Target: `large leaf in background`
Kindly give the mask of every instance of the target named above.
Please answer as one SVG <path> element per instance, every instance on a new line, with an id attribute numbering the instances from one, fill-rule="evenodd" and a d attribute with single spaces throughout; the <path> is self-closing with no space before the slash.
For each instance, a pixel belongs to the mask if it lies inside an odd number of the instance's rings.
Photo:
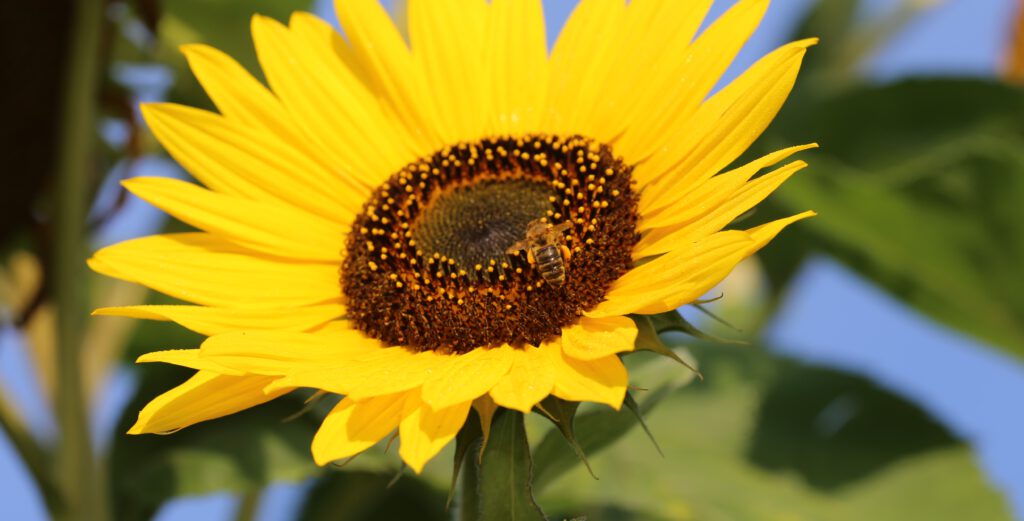
<path id="1" fill-rule="evenodd" d="M 813 168 L 789 181 L 769 202 L 772 215 L 813 208 L 821 214 L 782 235 L 780 244 L 762 253 L 772 277 L 781 285 L 799 256 L 821 248 L 933 317 L 1019 355 L 1024 355 L 1024 291 L 1019 274 L 1024 262 L 1024 92 L 1016 88 L 973 80 L 916 80 L 891 86 L 859 89 L 818 104 L 794 103 L 762 142 L 762 148 L 812 140 L 821 142 L 822 150 L 804 156 Z"/>
<path id="2" fill-rule="evenodd" d="M 907 458 L 933 450 L 948 448 L 956 443 L 947 431 L 916 407 L 878 388 L 861 378 L 827 369 L 782 363 L 763 392 L 748 455 L 757 465 L 774 470 L 789 470 L 799 473 L 810 485 L 823 490 L 833 490 L 869 476 Z"/>
<path id="3" fill-rule="evenodd" d="M 751 347 L 713 346 L 694 350 L 706 377 L 669 397 L 646 419 L 665 452 L 665 459 L 649 448 L 643 432 L 637 429 L 617 444 L 590 459 L 599 480 L 594 480 L 579 466 L 552 484 L 538 499 L 549 510 L 568 518 L 584 514 L 591 520 L 698 519 L 702 521 L 798 519 L 821 521 L 908 521 L 1010 520 L 1001 497 L 989 487 L 975 465 L 969 448 L 954 441 L 914 406 L 861 380 L 826 370 L 798 365 Z M 866 430 L 872 431 L 868 439 L 858 439 Z M 788 410 L 778 411 L 783 400 Z"/>
<path id="4" fill-rule="evenodd" d="M 301 401 L 285 397 L 240 413 L 196 425 L 167 436 L 115 436 L 111 457 L 111 481 L 119 520 L 131 521 L 149 519 L 161 503 L 173 497 L 204 494 L 221 491 L 250 491 L 275 481 L 291 481 L 300 480 L 320 472 L 311 459 L 309 446 L 319 421 L 307 414 L 291 421 L 283 421 L 302 408 Z M 191 372 L 168 366 L 146 366 L 139 392 L 128 408 L 119 426 L 119 432 L 125 432 L 134 420 L 138 411 L 149 399 L 183 381 Z"/>

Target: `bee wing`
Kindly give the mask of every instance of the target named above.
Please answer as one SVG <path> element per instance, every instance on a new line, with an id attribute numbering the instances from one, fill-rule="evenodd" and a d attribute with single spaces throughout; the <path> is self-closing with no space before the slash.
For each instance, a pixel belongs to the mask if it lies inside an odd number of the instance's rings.
<path id="1" fill-rule="evenodd" d="M 552 233 L 561 233 L 571 228 L 573 223 L 569 221 L 565 221 L 553 226 L 549 231 Z"/>
<path id="2" fill-rule="evenodd" d="M 520 240 L 510 246 L 506 249 L 506 253 L 510 255 L 514 255 L 528 248 L 528 242 L 525 240 Z"/>

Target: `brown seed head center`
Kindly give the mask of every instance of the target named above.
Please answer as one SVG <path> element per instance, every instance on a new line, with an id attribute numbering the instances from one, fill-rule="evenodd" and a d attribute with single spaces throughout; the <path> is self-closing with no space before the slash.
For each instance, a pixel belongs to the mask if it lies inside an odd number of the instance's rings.
<path id="1" fill-rule="evenodd" d="M 632 188 L 631 169 L 613 156 L 610 148 L 581 137 L 529 136 L 491 138 L 450 147 L 406 166 L 377 189 L 364 206 L 348 236 L 346 257 L 340 277 L 351 321 L 366 334 L 392 344 L 449 352 L 464 352 L 486 346 L 538 344 L 558 336 L 562 328 L 575 323 L 583 312 L 598 304 L 611 284 L 631 267 L 631 251 L 637 240 L 637 196 Z M 542 218 L 548 227 L 547 244 L 527 240 L 528 227 Z"/>

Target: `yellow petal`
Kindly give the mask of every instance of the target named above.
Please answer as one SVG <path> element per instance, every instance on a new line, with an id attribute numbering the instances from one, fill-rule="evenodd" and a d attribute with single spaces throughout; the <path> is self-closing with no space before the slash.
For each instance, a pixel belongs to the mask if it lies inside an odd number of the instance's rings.
<path id="1" fill-rule="evenodd" d="M 289 17 L 289 28 L 294 36 L 298 39 L 304 40 L 302 44 L 312 52 L 319 54 L 323 52 L 325 57 L 340 60 L 345 67 L 365 85 L 369 86 L 369 81 L 357 62 L 351 45 L 337 33 L 334 27 L 314 14 L 297 10 Z M 316 50 L 312 47 L 321 47 Z"/>
<path id="2" fill-rule="evenodd" d="M 143 104 L 142 113 L 149 127 L 168 152 L 187 170 L 205 185 L 216 191 L 255 200 L 282 202 L 298 208 L 303 208 L 336 222 L 346 222 L 360 210 L 370 189 L 357 190 L 340 175 L 330 170 L 307 153 L 260 129 L 248 127 L 207 111 L 173 104 Z"/>
<path id="3" fill-rule="evenodd" d="M 770 242 L 775 236 L 789 225 L 795 222 L 808 218 L 818 215 L 813 211 L 807 211 L 799 214 L 773 221 L 747 230 L 746 232 L 755 242 L 755 252 Z"/>
<path id="4" fill-rule="evenodd" d="M 304 134 L 346 179 L 365 187 L 373 187 L 414 158 L 404 144 L 404 139 L 380 109 L 377 100 L 367 87 L 338 57 L 333 48 L 341 43 L 341 37 L 331 31 L 315 33 L 325 37 L 319 42 L 313 42 L 308 32 L 298 37 L 274 19 L 256 15 L 252 21 L 253 38 L 261 65 L 273 90 L 287 108 Z M 297 25 L 300 31 L 317 30 L 307 25 Z"/>
<path id="5" fill-rule="evenodd" d="M 258 376 L 225 376 L 201 370 L 186 382 L 157 397 L 147 404 L 139 414 L 137 421 L 128 432 L 129 434 L 164 433 L 178 430 L 203 421 L 235 413 L 266 402 L 289 392 L 290 388 L 281 389 L 265 395 L 263 389 L 273 378 Z"/>
<path id="6" fill-rule="evenodd" d="M 478 139 L 483 136 L 490 121 L 489 75 L 482 51 L 487 20 L 487 4 L 482 0 L 411 0 L 408 5 L 409 38 L 415 62 L 421 67 L 436 108 L 437 125 L 444 140 L 449 143 Z"/>
<path id="7" fill-rule="evenodd" d="M 593 107 L 594 115 L 601 121 L 596 126 L 602 133 L 590 136 L 606 143 L 613 140 L 634 124 L 633 119 L 641 119 L 641 126 L 653 116 L 636 110 L 638 106 L 647 107 L 670 102 L 666 93 L 685 75 L 679 70 L 686 66 L 685 58 L 694 36 L 711 5 L 713 0 L 639 0 L 628 2 L 616 62 L 605 79 L 600 105 Z"/>
<path id="8" fill-rule="evenodd" d="M 582 402 L 586 401 L 607 404 L 616 409 L 620 409 L 628 383 L 627 371 L 618 356 L 614 355 L 590 360 L 579 360 L 563 355 L 555 360 L 555 381 L 552 394 L 566 400 Z"/>
<path id="9" fill-rule="evenodd" d="M 371 447 L 398 426 L 402 418 L 406 393 L 398 393 L 357 401 L 347 398 L 339 402 L 325 418 L 312 442 L 312 452 L 315 462 L 320 466 L 355 455 Z"/>
<path id="10" fill-rule="evenodd" d="M 601 318 L 592 318 L 584 316 L 580 318 L 578 324 L 562 329 L 562 351 L 566 356 L 580 360 L 592 360 L 605 357 L 619 353 L 633 350 L 638 331 L 634 321 L 624 316 L 613 316 Z"/>
<path id="11" fill-rule="evenodd" d="M 631 270 L 617 280 L 606 294 L 606 301 L 585 314 L 594 318 L 639 313 L 649 314 L 675 309 L 678 305 L 669 307 L 667 302 L 687 298 L 691 300 L 697 298 L 724 278 L 740 260 L 746 257 L 755 243 L 744 231 L 725 231 L 704 238 L 666 254 Z"/>
<path id="12" fill-rule="evenodd" d="M 342 230 L 347 229 L 347 223 L 332 222 L 296 208 L 272 203 L 248 200 L 212 192 L 194 184 L 170 178 L 144 177 L 122 181 L 123 186 L 137 196 L 184 222 L 256 251 L 284 258 L 340 263 L 344 246 Z"/>
<path id="13" fill-rule="evenodd" d="M 287 309 L 255 309 L 219 308 L 200 306 L 172 305 L 148 305 L 100 308 L 94 311 L 92 315 L 105 316 L 116 316 L 150 320 L 173 321 L 206 337 L 237 330 L 258 330 L 303 331 L 315 328 L 331 321 L 345 313 L 345 307 L 340 304 L 321 305 Z"/>
<path id="14" fill-rule="evenodd" d="M 92 269 L 105 275 L 141 284 L 171 296 L 202 305 L 248 309 L 263 309 L 296 307 L 340 301 L 337 264 L 292 263 L 260 255 L 205 233 L 181 233 L 146 237 L 123 242 L 100 250 L 88 261 Z"/>
<path id="15" fill-rule="evenodd" d="M 239 64 L 228 55 L 212 47 L 201 44 L 190 44 L 180 47 L 190 67 L 206 93 L 225 117 L 247 127 L 258 127 L 275 134 L 296 148 L 304 149 L 304 143 L 290 116 L 281 105 L 277 98 Z"/>
<path id="16" fill-rule="evenodd" d="M 808 39 L 786 45 L 764 57 L 731 84 L 710 98 L 695 116 L 685 124 L 677 124 L 669 131 L 674 137 L 638 169 L 639 183 L 646 183 L 651 178 L 645 173 L 653 173 L 659 176 L 651 189 L 657 193 L 667 193 L 684 190 L 710 177 L 731 163 L 757 139 L 779 111 L 791 91 L 807 49 L 818 40 Z M 646 210 L 650 211 L 665 206 L 670 196 L 659 196 Z"/>
<path id="17" fill-rule="evenodd" d="M 245 372 L 226 367 L 206 359 L 200 358 L 200 349 L 172 349 L 147 353 L 142 355 L 137 358 L 136 363 L 151 363 L 155 362 L 166 363 L 203 371 L 226 375 L 241 376 L 245 375 Z"/>
<path id="18" fill-rule="evenodd" d="M 607 76 L 611 73 L 620 46 L 622 20 L 624 19 L 625 3 L 620 0 L 582 0 L 573 11 L 561 32 L 552 50 L 550 70 L 550 82 L 545 128 L 551 133 L 563 135 L 572 134 L 603 135 L 602 129 L 596 126 L 597 117 L 593 108 L 601 103 Z"/>
<path id="19" fill-rule="evenodd" d="M 671 250 L 689 239 L 706 236 L 721 229 L 765 199 L 793 174 L 807 166 L 804 161 L 795 161 L 744 185 L 730 193 L 724 202 L 695 221 L 675 229 L 659 230 L 644 237 L 634 250 L 634 258 L 641 258 L 645 256 L 660 254 Z"/>
<path id="20" fill-rule="evenodd" d="M 781 230 L 793 222 L 815 215 L 813 211 L 775 221 L 747 231 L 735 230 L 720 232 L 694 242 L 692 246 L 673 251 L 635 268 L 615 282 L 612 289 L 606 295 L 606 301 L 585 314 L 594 317 L 601 317 L 633 313 L 652 314 L 673 310 L 698 298 L 724 279 L 741 260 L 755 253 L 772 239 Z"/>
<path id="21" fill-rule="evenodd" d="M 345 389 L 348 395 L 356 399 L 407 390 L 421 386 L 436 373 L 443 371 L 446 364 L 451 363 L 450 356 L 436 354 L 432 351 L 415 353 L 400 347 L 391 347 L 352 362 L 350 366 L 340 367 L 333 373 L 339 381 L 337 385 L 338 389 Z M 295 381 L 307 381 L 308 374 L 296 376 Z M 331 377 L 320 372 L 317 378 Z"/>
<path id="22" fill-rule="evenodd" d="M 248 372 L 283 376 L 271 387 L 310 387 L 348 396 L 357 400 L 404 391 L 419 387 L 452 362 L 453 357 L 428 351 L 417 352 L 401 347 L 385 347 L 377 340 L 367 337 L 358 331 L 341 327 L 310 333 L 297 333 L 249 332 L 212 337 L 203 343 L 203 356 L 224 366 Z"/>
<path id="23" fill-rule="evenodd" d="M 488 26 L 485 37 L 485 63 L 490 65 L 492 73 L 490 85 L 493 117 L 491 127 L 495 134 L 518 134 L 541 131 L 540 123 L 547 94 L 549 69 L 544 17 L 541 0 L 493 0 L 490 5 Z"/>
<path id="24" fill-rule="evenodd" d="M 395 27 L 386 11 L 377 0 L 335 0 L 335 9 L 340 23 L 351 44 L 354 56 L 371 85 L 371 90 L 380 96 L 389 113 L 400 120 L 421 141 L 432 144 L 431 149 L 437 149 L 445 144 L 439 137 L 436 110 L 422 67 L 417 67 L 403 37 Z"/>
<path id="25" fill-rule="evenodd" d="M 538 347 L 527 346 L 516 350 L 513 362 L 508 372 L 494 385 L 489 394 L 497 404 L 507 408 L 529 413 L 535 405 L 549 395 L 553 387 L 555 375 L 554 366 L 556 357 L 561 357 L 557 344 L 546 343 Z"/>
<path id="26" fill-rule="evenodd" d="M 631 126 L 616 143 L 616 152 L 623 155 L 628 163 L 633 164 L 644 161 L 657 151 L 674 146 L 679 137 L 672 129 L 682 126 L 693 128 L 688 123 L 743 45 L 758 26 L 768 6 L 768 0 L 740 0 L 699 35 L 696 41 L 676 58 L 659 61 L 658 67 L 651 67 L 642 78 L 648 85 L 637 89 L 643 92 L 632 106 L 632 113 L 626 117 Z M 635 175 L 641 187 L 650 181 L 643 168 L 637 167 Z"/>
<path id="27" fill-rule="evenodd" d="M 304 370 L 352 363 L 358 355 L 381 350 L 379 342 L 364 336 L 361 332 L 353 329 L 314 333 L 293 333 L 281 331 L 246 331 L 225 333 L 211 337 L 202 343 L 201 350 L 202 358 L 212 363 L 247 373 L 277 376 L 288 376 Z"/>
<path id="28" fill-rule="evenodd" d="M 423 384 L 421 398 L 427 405 L 435 409 L 442 409 L 456 404 L 472 400 L 487 393 L 508 371 L 512 363 L 515 349 L 505 345 L 498 348 L 487 349 L 483 348 L 477 349 L 464 354 L 450 355 L 450 361 L 442 367 Z"/>
<path id="29" fill-rule="evenodd" d="M 674 194 L 670 194 L 665 200 L 666 206 L 658 211 L 650 211 L 648 205 L 650 197 L 647 190 L 642 191 L 638 209 L 643 217 L 639 227 L 641 231 L 657 228 L 677 227 L 692 221 L 716 208 L 731 197 L 733 193 L 762 169 L 773 166 L 798 152 L 819 147 L 816 143 L 786 148 L 773 152 L 732 170 L 713 177 L 705 182 L 699 183 L 690 190 L 682 190 Z"/>
<path id="30" fill-rule="evenodd" d="M 399 427 L 401 442 L 399 453 L 403 460 L 419 475 L 427 461 L 432 458 L 452 440 L 465 422 L 472 402 L 468 401 L 435 411 L 410 395 L 405 404 L 405 413 Z"/>

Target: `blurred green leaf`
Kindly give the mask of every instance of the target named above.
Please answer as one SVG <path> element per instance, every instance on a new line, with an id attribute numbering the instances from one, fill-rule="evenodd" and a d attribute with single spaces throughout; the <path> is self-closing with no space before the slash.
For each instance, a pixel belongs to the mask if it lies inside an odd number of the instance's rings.
<path id="1" fill-rule="evenodd" d="M 480 521 L 518 521 L 547 519 L 534 501 L 532 480 L 533 474 L 530 450 L 526 436 L 522 412 L 509 410 L 500 410 L 492 421 L 490 434 L 479 469 L 479 480 L 478 489 Z"/>
<path id="2" fill-rule="evenodd" d="M 111 475 L 118 520 L 148 519 L 161 503 L 173 497 L 204 494 L 220 491 L 249 491 L 276 481 L 297 481 L 321 472 L 313 463 L 309 447 L 319 421 L 307 415 L 287 422 L 282 421 L 302 407 L 301 401 L 285 397 L 240 413 L 192 426 L 170 435 L 116 436 L 111 455 Z M 128 407 L 119 427 L 119 432 L 125 432 L 146 402 L 184 380 L 191 372 L 172 367 L 146 366 L 139 394 Z"/>
<path id="3" fill-rule="evenodd" d="M 456 444 L 453 459 L 453 467 L 448 496 L 445 505 L 449 509 L 455 494 L 460 472 L 464 465 L 476 465 L 482 455 L 481 451 L 483 439 L 483 432 L 479 415 L 472 408 L 466 421 L 456 436 Z M 468 456 L 471 461 L 465 462 Z"/>
<path id="4" fill-rule="evenodd" d="M 798 259 L 816 251 L 826 251 L 934 318 L 1019 355 L 1024 355 L 1024 295 L 1020 282 L 1020 266 L 1024 265 L 1024 132 L 1024 92 L 1016 88 L 973 80 L 918 80 L 885 87 L 863 88 L 817 104 L 795 104 L 762 143 L 762 150 L 782 144 L 818 140 L 823 149 L 803 156 L 813 168 L 789 181 L 767 205 L 769 217 L 814 208 L 820 215 L 782 234 L 779 243 L 762 254 L 774 282 L 784 284 Z"/>
<path id="5" fill-rule="evenodd" d="M 430 487 L 420 480 L 405 476 L 391 487 L 387 487 L 393 476 L 368 472 L 335 471 L 330 473 L 313 488 L 300 516 L 300 521 L 357 521 L 402 520 L 444 521 L 450 518 L 445 511 L 445 497 L 440 491 Z"/>
<path id="6" fill-rule="evenodd" d="M 832 370 L 780 362 L 777 373 L 763 392 L 749 451 L 750 460 L 762 467 L 777 471 L 787 470 L 799 473 L 810 485 L 820 489 L 834 489 L 857 481 L 915 454 L 952 447 L 956 442 L 947 431 L 915 406 L 876 387 L 864 379 Z"/>
<path id="7" fill-rule="evenodd" d="M 538 499 L 552 511 L 566 516 L 595 513 L 594 519 L 697 519 L 704 521 L 814 520 L 819 521 L 905 520 L 958 521 L 965 519 L 1010 520 L 1002 499 L 979 472 L 969 448 L 955 442 L 920 410 L 856 377 L 797 364 L 750 347 L 701 346 L 694 349 L 706 378 L 664 399 L 657 412 L 646 416 L 651 429 L 662 443 L 665 459 L 642 446 L 649 444 L 639 429 L 599 454 L 591 453 L 591 461 L 601 480 L 591 480 L 583 469 L 577 467 L 546 488 Z M 857 405 L 834 412 L 836 400 Z"/>

